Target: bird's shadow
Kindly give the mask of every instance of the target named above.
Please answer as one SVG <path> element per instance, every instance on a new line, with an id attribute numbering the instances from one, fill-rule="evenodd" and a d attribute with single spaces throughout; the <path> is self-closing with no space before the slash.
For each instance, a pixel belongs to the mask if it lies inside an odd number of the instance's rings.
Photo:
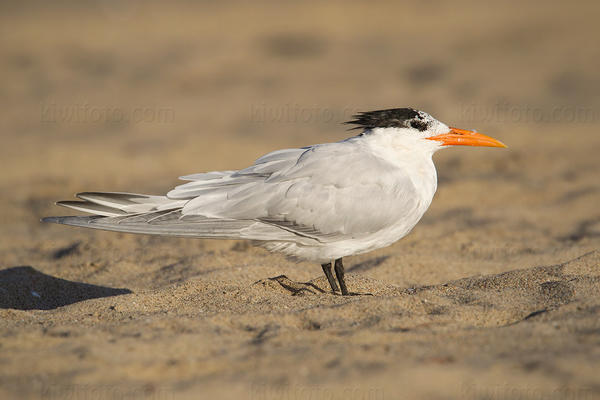
<path id="1" fill-rule="evenodd" d="M 302 295 L 308 293 L 314 294 L 319 293 L 325 293 L 325 291 L 313 283 L 311 282 L 296 282 L 291 280 L 285 275 L 281 275 L 272 278 L 268 278 L 269 281 L 277 282 L 281 287 L 290 292 L 293 296 Z"/>
<path id="2" fill-rule="evenodd" d="M 78 282 L 70 281 L 45 274 L 30 266 L 16 266 L 0 270 L 0 309 L 37 310 L 50 310 L 67 305 L 90 299 L 133 293 L 127 288 L 111 288 Z"/>

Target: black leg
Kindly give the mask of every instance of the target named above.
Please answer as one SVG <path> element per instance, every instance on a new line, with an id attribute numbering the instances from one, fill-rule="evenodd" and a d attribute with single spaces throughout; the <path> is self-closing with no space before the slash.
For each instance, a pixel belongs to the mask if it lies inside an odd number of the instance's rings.
<path id="1" fill-rule="evenodd" d="M 327 264 L 322 264 L 322 267 L 325 274 L 328 280 L 333 292 L 335 292 L 339 290 L 337 283 L 334 278 L 332 272 L 332 267 L 331 263 L 325 263 Z"/>
<path id="2" fill-rule="evenodd" d="M 342 295 L 348 295 L 349 293 L 347 289 L 344 277 L 344 267 L 342 262 L 342 258 L 338 258 L 340 259 L 335 260 L 335 272 L 340 285 Z"/>

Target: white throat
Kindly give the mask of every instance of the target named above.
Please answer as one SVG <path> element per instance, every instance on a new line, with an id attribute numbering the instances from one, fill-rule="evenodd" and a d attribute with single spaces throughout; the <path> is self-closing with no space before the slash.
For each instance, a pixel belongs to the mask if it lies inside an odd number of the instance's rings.
<path id="1" fill-rule="evenodd" d="M 437 173 L 432 158 L 435 152 L 443 148 L 440 142 L 426 139 L 432 133 L 415 134 L 415 132 L 397 128 L 377 128 L 356 138 L 364 142 L 369 148 L 372 153 L 384 159 L 405 172 L 411 179 L 414 185 L 419 191 L 425 207 L 428 207 L 437 188 Z"/>

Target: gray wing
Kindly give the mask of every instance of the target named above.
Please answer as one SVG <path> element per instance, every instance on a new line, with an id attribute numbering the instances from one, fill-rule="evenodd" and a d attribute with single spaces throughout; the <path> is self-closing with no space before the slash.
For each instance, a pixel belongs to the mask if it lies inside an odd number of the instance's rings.
<path id="1" fill-rule="evenodd" d="M 308 245 L 364 236 L 388 227 L 397 220 L 411 214 L 419 206 L 414 186 L 407 175 L 394 166 L 348 141 L 305 148 L 279 150 L 259 158 L 251 167 L 238 171 L 220 171 L 184 176 L 189 182 L 175 188 L 165 196 L 152 196 L 124 193 L 83 193 L 78 196 L 85 201 L 58 203 L 65 206 L 94 214 L 88 217 L 49 217 L 45 221 L 93 228 L 126 232 L 206 238 L 232 238 L 274 241 L 292 241 Z"/>
<path id="2" fill-rule="evenodd" d="M 263 223 L 259 221 L 247 220 L 215 219 L 206 218 L 199 216 L 182 219 L 181 209 L 177 210 L 107 217 L 99 215 L 83 216 L 47 217 L 42 222 L 48 222 L 97 229 L 130 233 L 152 234 L 156 235 L 182 237 L 226 239 L 271 240 L 300 242 L 306 245 L 316 244 L 315 240 L 304 237 L 300 237 L 290 232 Z"/>
<path id="3" fill-rule="evenodd" d="M 211 218 L 252 219 L 324 242 L 364 236 L 388 227 L 407 215 L 411 215 L 419 206 L 413 183 L 403 171 L 351 142 L 340 142 L 272 153 L 260 159 L 251 167 L 234 173 L 223 179 L 223 185 L 217 185 L 215 181 L 200 181 L 178 187 L 168 196 L 176 198 L 182 193 L 192 193 L 198 196 L 189 201 L 182 209 L 184 221 L 188 216 L 200 215 Z"/>
<path id="4" fill-rule="evenodd" d="M 291 153 L 301 154 L 304 150 L 300 149 L 289 149 L 270 153 L 260 159 L 243 174 L 238 174 L 239 171 L 218 171 L 185 176 L 181 179 L 193 181 L 173 190 L 174 196 L 157 196 L 132 193 L 110 192 L 85 192 L 77 194 L 79 201 L 61 201 L 56 204 L 69 208 L 93 214 L 92 216 L 47 217 L 41 221 L 46 222 L 121 232 L 204 238 L 217 238 L 289 241 L 302 243 L 306 245 L 315 244 L 317 240 L 306 234 L 298 234 L 286 229 L 252 219 L 212 218 L 202 215 L 184 215 L 182 209 L 191 199 L 206 192 L 234 190 L 244 182 L 260 180 L 267 176 L 259 171 L 267 165 L 271 168 L 281 160 L 289 161 L 287 155 Z"/>

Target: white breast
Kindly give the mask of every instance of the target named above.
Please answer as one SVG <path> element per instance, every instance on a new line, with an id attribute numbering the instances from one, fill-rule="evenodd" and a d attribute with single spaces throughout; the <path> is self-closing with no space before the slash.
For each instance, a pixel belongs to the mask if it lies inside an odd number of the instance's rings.
<path id="1" fill-rule="evenodd" d="M 391 137 L 385 134 L 356 137 L 340 144 L 348 147 L 335 159 L 329 159 L 329 169 L 323 169 L 322 176 L 314 176 L 315 181 L 335 181 L 338 174 L 341 183 L 328 193 L 329 201 L 327 209 L 320 208 L 317 224 L 324 230 L 330 225 L 342 228 L 341 233 L 314 245 L 299 244 L 288 242 L 269 242 L 264 245 L 268 249 L 285 253 L 290 256 L 320 262 L 325 262 L 342 257 L 366 252 L 390 245 L 408 234 L 421 218 L 430 205 L 437 186 L 437 177 L 431 154 L 436 150 L 426 142 L 421 148 L 419 142 L 411 143 Z M 305 199 L 311 196 L 311 192 L 305 192 Z M 348 231 L 343 231 L 343 227 L 349 227 Z"/>

